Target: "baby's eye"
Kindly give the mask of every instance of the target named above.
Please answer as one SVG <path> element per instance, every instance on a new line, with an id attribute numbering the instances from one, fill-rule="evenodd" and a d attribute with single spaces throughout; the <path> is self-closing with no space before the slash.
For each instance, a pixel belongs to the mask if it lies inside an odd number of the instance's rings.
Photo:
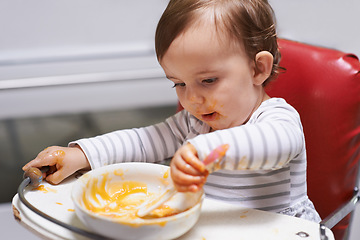
<path id="1" fill-rule="evenodd" d="M 201 82 L 209 84 L 209 83 L 213 83 L 218 79 L 216 78 L 208 78 L 210 79 L 205 79 Z"/>
<path id="2" fill-rule="evenodd" d="M 173 88 L 180 87 L 184 87 L 185 85 L 185 83 L 174 83 Z"/>

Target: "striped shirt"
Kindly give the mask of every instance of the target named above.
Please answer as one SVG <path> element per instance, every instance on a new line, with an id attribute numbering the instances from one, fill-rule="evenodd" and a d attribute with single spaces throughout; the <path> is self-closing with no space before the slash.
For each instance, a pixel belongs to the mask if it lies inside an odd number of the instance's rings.
<path id="1" fill-rule="evenodd" d="M 177 113 L 161 123 L 145 127 L 116 131 L 92 138 L 83 139 L 70 143 L 70 145 L 78 144 L 83 150 L 90 164 L 93 169 L 110 164 L 122 162 L 159 162 L 172 157 L 177 149 L 182 145 L 188 142 L 194 145 L 197 150 L 200 160 L 204 159 L 214 148 L 222 144 L 229 144 L 229 149 L 222 164 L 221 169 L 210 174 L 204 187 L 206 196 L 251 208 L 279 212 L 283 211 L 302 201 L 306 201 L 307 197 L 306 178 L 306 155 L 304 135 L 299 115 L 296 110 L 280 98 L 272 98 L 263 102 L 246 124 L 232 128 L 211 132 L 211 128 L 185 110 Z"/>

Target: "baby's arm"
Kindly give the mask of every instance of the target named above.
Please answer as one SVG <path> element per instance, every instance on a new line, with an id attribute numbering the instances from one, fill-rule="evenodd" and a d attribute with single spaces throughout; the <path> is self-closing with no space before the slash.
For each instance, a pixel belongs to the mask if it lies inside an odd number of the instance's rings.
<path id="1" fill-rule="evenodd" d="M 38 154 L 36 158 L 25 165 L 22 169 L 25 171 L 32 167 L 40 168 L 44 166 L 50 166 L 50 170 L 46 173 L 43 174 L 47 181 L 53 184 L 57 184 L 78 170 L 85 169 L 89 169 L 90 166 L 83 151 L 77 146 L 71 147 L 63 147 L 53 146 L 45 149 Z"/>
<path id="2" fill-rule="evenodd" d="M 77 143 L 82 148 L 93 170 L 102 166 L 116 163 L 129 162 L 160 162 L 173 156 L 176 150 L 183 144 L 186 133 L 185 133 L 186 124 L 184 118 L 172 116 L 167 121 L 146 127 L 120 130 L 101 135 L 96 137 L 83 139 L 70 143 L 70 147 Z M 185 126 L 179 130 L 177 126 Z"/>
<path id="3" fill-rule="evenodd" d="M 229 129 L 222 130 L 203 135 L 200 135 L 188 141 L 194 145 L 198 153 L 199 159 L 203 160 L 210 151 L 217 146 L 226 143 L 230 146 L 225 159 L 224 163 L 221 168 L 231 170 L 257 170 L 262 169 L 267 170 L 280 168 L 286 165 L 304 150 L 305 146 L 304 137 L 299 117 L 296 111 L 290 107 L 269 109 L 256 116 L 247 124 Z"/>
<path id="4" fill-rule="evenodd" d="M 40 168 L 44 166 L 51 166 L 51 171 L 45 174 L 46 180 L 54 184 L 58 184 L 64 179 L 76 171 L 82 169 L 94 169 L 101 166 L 121 162 L 130 162 L 134 161 L 141 162 L 158 162 L 166 159 L 174 155 L 176 149 L 180 147 L 184 141 L 184 137 L 181 130 L 172 127 L 169 125 L 186 127 L 186 120 L 180 118 L 180 120 L 172 116 L 165 122 L 143 128 L 131 129 L 117 131 L 91 138 L 82 139 L 70 143 L 68 147 L 60 147 L 54 146 L 46 149 L 39 153 L 37 157 L 23 167 L 24 172 L 31 167 L 35 167 Z"/>

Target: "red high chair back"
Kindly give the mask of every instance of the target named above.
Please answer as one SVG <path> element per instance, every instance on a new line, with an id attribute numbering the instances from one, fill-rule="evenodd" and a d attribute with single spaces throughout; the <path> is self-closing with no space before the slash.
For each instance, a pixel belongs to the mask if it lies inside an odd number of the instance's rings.
<path id="1" fill-rule="evenodd" d="M 358 58 L 352 54 L 348 54 L 335 50 L 314 46 L 292 41 L 280 39 L 279 45 L 282 56 L 280 64 L 286 71 L 280 74 L 278 78 L 269 84 L 266 89 L 269 95 L 273 97 L 282 97 L 299 112 L 303 125 L 307 150 L 308 168 L 308 194 L 322 218 L 329 216 L 334 211 L 353 197 L 354 189 L 358 185 L 357 176 L 359 167 L 360 151 L 360 64 Z M 332 229 L 336 239 L 343 239 L 350 220 L 349 214 Z"/>

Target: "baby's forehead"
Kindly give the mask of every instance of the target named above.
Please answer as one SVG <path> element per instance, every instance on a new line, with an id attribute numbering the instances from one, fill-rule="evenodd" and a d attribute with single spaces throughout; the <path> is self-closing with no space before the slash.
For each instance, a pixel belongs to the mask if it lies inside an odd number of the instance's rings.
<path id="1" fill-rule="evenodd" d="M 190 27 L 173 40 L 168 49 L 161 60 L 161 64 L 172 62 L 177 62 L 181 58 L 186 59 L 190 59 L 194 60 L 198 59 L 199 62 L 210 61 L 214 62 L 218 59 L 222 59 L 235 56 L 233 55 L 241 56 L 248 58 L 247 54 L 244 47 L 239 44 L 233 43 L 229 43 L 230 40 L 223 35 L 219 32 L 211 25 L 194 25 Z"/>
<path id="2" fill-rule="evenodd" d="M 233 35 L 232 33 L 225 25 L 211 17 L 208 13 L 207 15 L 200 15 L 199 18 L 195 19 L 191 22 L 188 25 L 173 41 L 178 41 L 188 37 L 192 41 L 200 41 L 204 38 L 208 38 L 219 44 L 223 45 L 224 47 L 229 48 L 233 50 L 244 50 L 244 43 L 242 39 L 238 37 Z M 208 46 L 211 47 L 211 45 Z"/>

